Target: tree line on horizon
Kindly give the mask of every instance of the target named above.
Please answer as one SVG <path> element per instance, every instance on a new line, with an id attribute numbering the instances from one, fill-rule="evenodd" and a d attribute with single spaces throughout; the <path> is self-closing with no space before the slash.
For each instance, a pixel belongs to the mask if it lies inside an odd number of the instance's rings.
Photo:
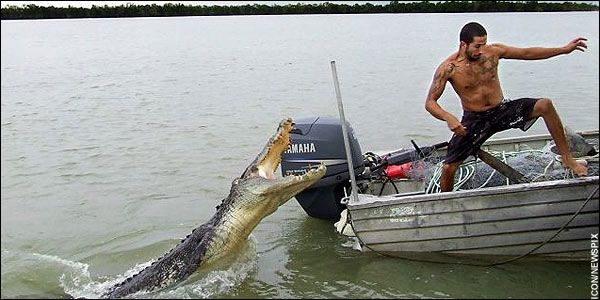
<path id="1" fill-rule="evenodd" d="M 599 6 L 585 3 L 565 2 L 512 1 L 431 1 L 410 2 L 392 1 L 386 5 L 374 5 L 370 3 L 349 5 L 341 3 L 327 2 L 316 4 L 308 4 L 302 3 L 283 5 L 266 5 L 262 4 L 223 6 L 215 5 L 210 6 L 198 5 L 190 5 L 167 3 L 163 5 L 138 5 L 132 3 L 116 6 L 98 6 L 94 5 L 90 8 L 67 6 L 69 7 L 40 6 L 33 4 L 20 6 L 11 5 L 1 8 L 1 20 L 28 19 L 100 18 L 141 17 L 205 16 L 244 15 L 276 15 L 299 14 L 364 14 L 387 13 L 457 13 L 480 12 L 548 12 L 571 11 L 598 11 Z"/>

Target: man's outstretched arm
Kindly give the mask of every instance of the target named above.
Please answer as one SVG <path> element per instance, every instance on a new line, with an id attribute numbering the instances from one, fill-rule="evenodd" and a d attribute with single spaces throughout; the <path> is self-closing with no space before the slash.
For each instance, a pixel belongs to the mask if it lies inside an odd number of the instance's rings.
<path id="1" fill-rule="evenodd" d="M 500 52 L 500 58 L 530 60 L 537 60 L 550 58 L 558 55 L 571 53 L 575 50 L 584 51 L 587 47 L 586 43 L 587 39 L 582 37 L 579 37 L 569 42 L 568 44 L 562 47 L 551 48 L 541 47 L 518 48 L 501 44 L 493 44 Z"/>

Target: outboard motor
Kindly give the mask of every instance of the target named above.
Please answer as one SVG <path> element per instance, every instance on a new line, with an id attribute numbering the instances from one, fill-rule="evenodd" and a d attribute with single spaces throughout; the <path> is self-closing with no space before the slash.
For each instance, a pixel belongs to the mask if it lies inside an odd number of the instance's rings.
<path id="1" fill-rule="evenodd" d="M 339 219 L 340 213 L 345 207 L 340 201 L 344 195 L 344 187 L 350 193 L 350 179 L 342 131 L 341 123 L 339 119 L 328 117 L 310 117 L 295 120 L 295 128 L 290 135 L 291 143 L 287 151 L 282 154 L 281 169 L 283 176 L 303 174 L 306 170 L 321 163 L 325 164 L 327 168 L 326 174 L 317 182 L 307 189 L 296 195 L 295 197 L 307 214 L 313 217 L 323 219 Z M 361 174 L 364 169 L 364 163 L 360 146 L 350 125 L 346 122 L 350 140 L 350 145 L 355 175 Z"/>

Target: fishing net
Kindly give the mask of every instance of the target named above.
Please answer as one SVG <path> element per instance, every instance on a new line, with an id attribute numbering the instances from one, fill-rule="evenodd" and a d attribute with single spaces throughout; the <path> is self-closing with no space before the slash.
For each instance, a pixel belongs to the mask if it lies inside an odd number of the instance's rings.
<path id="1" fill-rule="evenodd" d="M 537 182 L 572 178 L 576 177 L 571 170 L 563 168 L 559 155 L 553 152 L 555 145 L 551 143 L 542 149 L 538 150 L 505 151 L 501 152 L 487 151 L 492 155 L 523 174 L 528 182 Z M 505 185 L 510 184 L 509 180 L 503 175 L 479 159 L 466 160 L 455 173 L 454 190 L 465 190 Z M 439 181 L 442 171 L 443 155 L 435 154 L 425 159 L 413 163 L 413 167 L 409 172 L 409 178 L 424 181 L 424 188 L 426 193 L 436 193 L 440 191 Z M 598 153 L 593 156 L 581 157 L 588 162 L 588 176 L 595 176 L 599 175 Z M 587 141 L 595 147 L 597 152 L 598 139 Z"/>

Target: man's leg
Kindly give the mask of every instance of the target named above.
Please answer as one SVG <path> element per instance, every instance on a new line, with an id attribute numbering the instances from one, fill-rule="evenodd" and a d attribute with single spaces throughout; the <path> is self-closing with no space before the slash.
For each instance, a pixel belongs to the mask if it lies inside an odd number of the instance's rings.
<path id="1" fill-rule="evenodd" d="M 458 161 L 448 164 L 444 163 L 444 164 L 442 168 L 442 174 L 440 180 L 441 193 L 442 192 L 448 192 L 453 190 L 454 180 L 454 176 L 458 168 L 462 162 L 463 161 Z"/>
<path id="2" fill-rule="evenodd" d="M 532 111 L 529 117 L 537 117 L 541 116 L 544 120 L 547 127 L 554 141 L 555 142 L 562 157 L 563 166 L 571 169 L 578 176 L 587 176 L 587 167 L 576 162 L 570 153 L 563 126 L 559 117 L 550 99 L 542 98 L 536 102 Z"/>

